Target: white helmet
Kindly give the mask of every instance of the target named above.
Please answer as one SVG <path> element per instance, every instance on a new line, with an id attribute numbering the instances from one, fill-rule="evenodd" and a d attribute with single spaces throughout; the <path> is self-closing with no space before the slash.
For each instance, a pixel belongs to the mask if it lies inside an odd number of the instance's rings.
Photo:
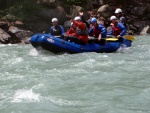
<path id="1" fill-rule="evenodd" d="M 78 21 L 76 20 L 81 20 L 81 17 L 78 16 L 73 19 L 75 20 Z"/>
<path id="2" fill-rule="evenodd" d="M 117 19 L 116 16 L 111 16 L 110 19 L 111 21 Z"/>
<path id="3" fill-rule="evenodd" d="M 122 10 L 119 8 L 118 7 L 115 11 L 115 15 L 117 13 L 122 13 Z"/>
<path id="4" fill-rule="evenodd" d="M 52 21 L 53 22 L 58 22 L 58 19 L 57 18 L 53 18 Z"/>

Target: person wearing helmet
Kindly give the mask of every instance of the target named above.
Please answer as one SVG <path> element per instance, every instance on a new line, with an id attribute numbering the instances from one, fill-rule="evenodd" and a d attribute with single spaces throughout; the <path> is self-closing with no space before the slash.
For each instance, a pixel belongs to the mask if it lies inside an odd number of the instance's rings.
<path id="1" fill-rule="evenodd" d="M 91 19 L 90 22 L 92 26 L 89 30 L 89 35 L 92 36 L 96 37 L 97 39 L 97 41 L 99 41 L 103 38 L 106 38 L 107 34 L 107 31 L 103 24 L 101 23 L 99 23 L 98 25 L 97 20 L 95 17 Z"/>
<path id="2" fill-rule="evenodd" d="M 116 16 L 111 16 L 110 19 L 112 23 L 111 26 L 112 24 L 112 30 L 106 35 L 113 35 L 117 37 L 118 38 L 119 38 L 125 35 L 127 30 L 126 29 L 124 25 L 120 22 L 118 20 Z"/>
<path id="3" fill-rule="evenodd" d="M 65 32 L 64 33 L 64 28 L 60 25 L 58 25 L 58 19 L 57 18 L 53 18 L 52 21 L 52 25 L 54 26 L 51 26 L 50 30 L 50 34 L 54 36 L 58 36 L 62 38 L 63 37 Z"/>
<path id="4" fill-rule="evenodd" d="M 115 16 L 118 18 L 119 22 L 123 23 L 126 28 L 126 20 L 122 13 L 122 10 L 119 8 L 118 7 L 115 11 Z"/>
<path id="5" fill-rule="evenodd" d="M 81 10 L 79 11 L 79 15 L 80 17 L 82 22 L 85 23 L 88 29 L 90 28 L 90 24 L 85 20 L 84 16 L 84 12 Z"/>
<path id="6" fill-rule="evenodd" d="M 69 30 L 68 29 L 64 36 L 67 37 L 71 37 L 72 35 L 72 37 L 75 36 L 76 36 L 76 25 L 73 24 L 73 22 L 71 22 L 71 26 Z M 66 38 L 65 37 L 65 39 L 66 39 Z"/>
<path id="7" fill-rule="evenodd" d="M 80 17 L 78 15 L 77 18 L 76 16 L 72 22 L 72 27 L 66 32 L 65 36 L 65 40 L 71 40 L 69 41 L 74 42 L 78 44 L 86 44 L 88 41 L 88 31 L 85 23 L 82 22 Z"/>

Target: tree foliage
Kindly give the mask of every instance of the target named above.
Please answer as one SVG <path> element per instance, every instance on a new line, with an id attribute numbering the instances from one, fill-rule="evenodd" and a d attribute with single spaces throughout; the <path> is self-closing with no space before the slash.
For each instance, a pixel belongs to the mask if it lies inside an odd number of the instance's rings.
<path id="1" fill-rule="evenodd" d="M 36 0 L 0 0 L 0 8 L 1 12 L 5 12 L 5 15 L 12 15 L 19 18 L 20 19 L 24 20 L 25 19 L 29 18 L 29 16 L 33 15 L 38 9 L 39 8 L 37 2 L 36 4 Z"/>

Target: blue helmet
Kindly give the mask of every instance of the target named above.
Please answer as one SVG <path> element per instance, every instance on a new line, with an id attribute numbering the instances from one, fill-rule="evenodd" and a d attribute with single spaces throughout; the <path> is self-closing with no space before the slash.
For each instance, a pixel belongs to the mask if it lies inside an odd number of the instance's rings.
<path id="1" fill-rule="evenodd" d="M 97 20 L 94 16 L 90 21 L 91 24 L 95 22 L 97 22 Z"/>

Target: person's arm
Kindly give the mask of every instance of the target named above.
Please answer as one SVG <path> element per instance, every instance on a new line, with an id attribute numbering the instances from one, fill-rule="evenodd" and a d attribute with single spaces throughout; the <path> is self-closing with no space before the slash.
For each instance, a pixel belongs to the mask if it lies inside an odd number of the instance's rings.
<path id="1" fill-rule="evenodd" d="M 85 20 L 84 16 L 81 16 L 81 21 L 86 24 L 87 28 L 90 28 L 90 24 Z"/>
<path id="2" fill-rule="evenodd" d="M 104 26 L 100 25 L 98 26 L 98 30 L 99 30 L 102 32 L 100 33 L 102 38 L 106 38 L 107 32 L 106 28 Z"/>
<path id="3" fill-rule="evenodd" d="M 90 24 L 86 21 L 84 17 L 84 13 L 83 12 L 79 12 L 80 18 L 81 16 L 81 21 L 86 24 L 87 28 L 90 28 Z"/>
<path id="4" fill-rule="evenodd" d="M 125 26 L 121 23 L 118 23 L 118 28 L 122 30 L 122 33 L 121 31 L 120 36 L 124 36 L 125 35 L 127 30 L 126 30 Z"/>
<path id="5" fill-rule="evenodd" d="M 52 27 L 50 27 L 50 35 L 52 35 Z"/>
<path id="6" fill-rule="evenodd" d="M 101 33 L 100 35 L 99 33 L 98 40 L 100 41 L 102 37 Z"/>
<path id="7" fill-rule="evenodd" d="M 107 35 L 113 35 L 114 30 L 113 32 L 113 26 L 109 26 L 111 27 L 111 31 L 110 29 L 108 33 L 107 31 Z M 108 32 L 108 29 L 107 30 Z"/>
<path id="8" fill-rule="evenodd" d="M 91 35 L 92 35 L 94 30 L 94 26 L 92 26 L 89 30 L 88 32 L 90 36 Z"/>
<path id="9" fill-rule="evenodd" d="M 64 33 L 64 29 L 60 24 L 61 35 L 64 36 L 65 32 Z"/>

